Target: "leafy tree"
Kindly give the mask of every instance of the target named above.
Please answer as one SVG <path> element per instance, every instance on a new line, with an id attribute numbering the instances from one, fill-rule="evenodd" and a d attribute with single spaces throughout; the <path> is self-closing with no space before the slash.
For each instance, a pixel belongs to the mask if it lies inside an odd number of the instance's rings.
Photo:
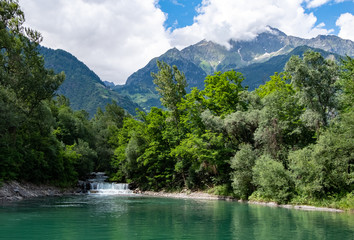
<path id="1" fill-rule="evenodd" d="M 24 22 L 24 15 L 16 0 L 0 1 L 0 16 L 1 20 L 0 29 L 0 41 L 1 53 L 0 62 L 1 78 L 0 83 L 4 86 L 11 88 L 15 91 L 16 95 L 23 103 L 22 108 L 27 114 L 31 114 L 35 107 L 39 105 L 42 100 L 51 99 L 58 88 L 63 81 L 65 77 L 63 73 L 57 75 L 51 70 L 44 69 L 44 60 L 38 53 L 37 48 L 42 38 L 38 32 L 22 26 Z"/>
<path id="2" fill-rule="evenodd" d="M 254 144 L 254 134 L 259 125 L 260 117 L 260 110 L 250 110 L 245 112 L 241 111 L 237 111 L 226 116 L 224 120 L 224 127 L 226 130 L 229 137 L 233 143 L 236 147 L 240 144 L 245 143 Z"/>
<path id="3" fill-rule="evenodd" d="M 118 142 L 116 138 L 117 133 L 123 126 L 124 119 L 129 116 L 122 108 L 118 106 L 116 102 L 112 102 L 111 104 L 107 104 L 104 112 L 99 108 L 97 112 L 92 120 L 92 124 L 94 136 L 94 148 L 97 153 L 97 158 L 95 164 L 95 170 L 100 171 L 106 171 L 110 173 L 113 171 L 111 164 L 111 161 L 114 155 L 114 149 L 118 147 Z"/>
<path id="4" fill-rule="evenodd" d="M 346 58 L 342 60 L 340 79 L 338 82 L 338 84 L 342 91 L 340 95 L 341 110 L 344 111 L 353 111 L 354 101 L 354 59 L 348 56 Z"/>
<path id="5" fill-rule="evenodd" d="M 138 160 L 142 163 L 145 169 L 145 175 L 148 181 L 149 187 L 156 190 L 171 184 L 173 180 L 174 161 L 169 154 L 171 147 L 175 144 L 176 138 L 170 135 L 177 132 L 171 129 L 176 127 L 168 121 L 168 114 L 169 113 L 157 108 L 152 108 L 150 112 L 144 118 L 145 131 L 144 131 L 146 142 L 147 142 L 145 150 Z"/>
<path id="6" fill-rule="evenodd" d="M 75 171 L 77 172 L 78 178 L 83 180 L 87 179 L 87 177 L 94 169 L 94 164 L 97 158 L 97 152 L 91 148 L 90 148 L 89 144 L 81 139 L 79 139 L 77 144 L 74 144 L 72 150 L 76 152 L 77 156 L 74 162 Z"/>
<path id="7" fill-rule="evenodd" d="M 255 140 L 258 146 L 262 146 L 264 151 L 272 156 L 273 158 L 282 160 L 286 168 L 287 165 L 287 153 L 290 148 L 299 148 L 305 146 L 313 141 L 314 132 L 305 125 L 301 119 L 301 117 L 304 112 L 304 108 L 302 104 L 300 104 L 299 98 L 291 84 L 286 83 L 287 79 L 287 75 L 282 73 L 281 74 L 275 73 L 275 75 L 270 77 L 270 81 L 256 89 L 257 94 L 262 97 L 261 102 L 263 104 L 263 108 L 259 112 L 259 126 L 255 132 Z"/>
<path id="8" fill-rule="evenodd" d="M 202 103 L 204 101 L 203 100 L 199 93 L 200 92 L 197 88 L 193 88 L 190 93 L 186 95 L 184 99 L 178 104 L 178 108 L 181 113 L 180 119 L 180 123 L 183 127 L 183 130 L 184 134 L 193 132 L 194 133 L 199 135 L 203 133 L 205 131 L 205 127 L 201 117 L 202 112 L 206 110 Z"/>
<path id="9" fill-rule="evenodd" d="M 117 148 L 114 149 L 114 155 L 112 158 L 111 162 L 113 174 L 112 175 L 112 179 L 118 181 L 126 181 L 130 182 L 135 181 L 136 178 L 144 178 L 143 174 L 140 174 L 137 160 L 138 156 L 142 155 L 143 150 L 138 150 L 138 146 L 141 142 L 140 139 L 144 139 L 144 123 L 140 121 L 134 119 L 130 117 L 126 117 L 123 121 L 123 126 L 115 135 L 111 140 L 116 142 Z M 130 148 L 127 147 L 130 142 Z M 135 141 L 130 139 L 135 138 Z M 136 182 L 140 182 L 139 180 Z"/>
<path id="10" fill-rule="evenodd" d="M 253 174 L 253 183 L 257 188 L 256 194 L 261 194 L 262 198 L 270 200 L 274 200 L 278 202 L 285 202 L 289 200 L 291 196 L 292 188 L 292 184 L 289 172 L 287 171 L 281 163 L 273 159 L 267 155 L 262 155 L 256 162 L 252 170 Z"/>
<path id="11" fill-rule="evenodd" d="M 14 92 L 10 89 L 5 88 L 0 85 L 0 116 L 1 114 L 0 123 L 0 178 L 5 179 L 4 180 L 16 178 L 19 173 L 19 169 L 23 161 L 21 152 L 17 151 L 17 149 L 21 142 L 21 138 L 19 135 L 18 130 L 25 118 L 20 109 L 18 101 Z"/>
<path id="12" fill-rule="evenodd" d="M 317 143 L 300 150 L 292 152 L 289 157 L 290 161 L 290 168 L 292 171 L 293 177 L 296 184 L 296 189 L 300 195 L 312 198 L 322 198 L 329 194 L 347 192 L 353 191 L 354 173 L 353 175 L 354 165 L 354 157 L 353 153 L 354 147 L 354 114 L 352 111 L 341 116 L 341 121 L 336 122 L 325 131 L 319 138 Z"/>
<path id="13" fill-rule="evenodd" d="M 244 79 L 241 73 L 232 70 L 224 73 L 218 72 L 211 76 L 207 76 L 205 80 L 205 89 L 199 92 L 202 99 L 204 105 L 214 114 L 218 116 L 224 116 L 233 112 L 239 109 L 243 109 L 247 106 L 244 102 L 240 101 L 240 93 L 245 90 L 241 84 Z"/>
<path id="14" fill-rule="evenodd" d="M 257 156 L 251 145 L 247 144 L 240 145 L 240 149 L 231 160 L 231 168 L 234 170 L 231 174 L 232 185 L 234 193 L 236 196 L 242 199 L 247 199 L 252 194 L 255 189 L 253 182 L 253 172 L 252 170 L 256 162 Z"/>
<path id="15" fill-rule="evenodd" d="M 270 76 L 270 80 L 265 83 L 264 85 L 260 85 L 255 91 L 260 98 L 263 98 L 275 92 L 284 91 L 288 93 L 294 93 L 294 91 L 292 85 L 287 83 L 289 81 L 290 77 L 285 73 L 279 73 L 275 72 L 273 76 Z"/>
<path id="16" fill-rule="evenodd" d="M 38 53 L 37 48 L 42 38 L 38 32 L 23 27 L 24 15 L 17 1 L 13 0 L 0 1 L 0 83 L 0 111 L 5 111 L 1 120 L 0 145 L 1 164 L 0 178 L 11 179 L 19 179 L 36 182 L 50 182 L 58 184 L 71 184 L 76 174 L 73 168 L 73 163 L 64 156 L 63 146 L 52 132 L 56 127 L 56 119 L 53 114 L 51 100 L 59 86 L 64 80 L 64 74 L 56 74 L 52 71 L 45 69 L 43 59 Z"/>
<path id="17" fill-rule="evenodd" d="M 302 119 L 314 127 L 318 130 L 322 126 L 328 126 L 329 120 L 335 115 L 336 105 L 336 96 L 337 88 L 335 84 L 338 78 L 339 72 L 339 66 L 333 61 L 324 59 L 319 52 L 306 51 L 302 60 L 299 56 L 292 56 L 285 66 L 285 71 L 292 75 L 292 83 L 299 96 L 301 103 L 308 109 L 302 114 Z"/>
<path id="18" fill-rule="evenodd" d="M 170 66 L 164 62 L 157 61 L 157 65 L 159 69 L 159 73 L 153 73 L 151 74 L 154 79 L 153 81 L 156 86 L 156 90 L 157 90 L 161 97 L 161 104 L 171 111 L 175 121 L 178 122 L 179 118 L 178 105 L 184 97 L 186 93 L 185 89 L 187 85 L 186 79 L 184 74 L 180 72 L 176 66 Z"/>

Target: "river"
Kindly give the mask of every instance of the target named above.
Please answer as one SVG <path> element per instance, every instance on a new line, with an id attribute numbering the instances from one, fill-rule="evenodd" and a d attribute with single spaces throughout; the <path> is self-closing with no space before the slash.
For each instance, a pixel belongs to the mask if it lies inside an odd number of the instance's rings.
<path id="1" fill-rule="evenodd" d="M 244 240 L 253 239 L 322 239 L 354 240 L 354 214 L 347 213 L 315 212 L 254 205 L 216 200 L 201 200 L 161 198 L 132 195 L 91 195 L 37 198 L 0 205 L 0 239 L 34 239 L 38 240 L 71 239 L 201 239 L 240 239 Z"/>

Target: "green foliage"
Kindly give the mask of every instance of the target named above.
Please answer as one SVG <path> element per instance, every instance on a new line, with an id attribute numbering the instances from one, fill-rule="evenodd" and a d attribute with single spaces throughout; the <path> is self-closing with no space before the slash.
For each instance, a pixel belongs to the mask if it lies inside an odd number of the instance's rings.
<path id="1" fill-rule="evenodd" d="M 239 101 L 240 99 L 239 94 L 246 89 L 244 89 L 241 84 L 244 79 L 241 73 L 232 70 L 224 73 L 218 72 L 212 76 L 208 76 L 205 80 L 205 89 L 200 92 L 201 97 L 204 105 L 214 114 L 218 116 L 224 116 L 233 112 L 239 109 L 245 108 L 245 103 Z"/>
<path id="2" fill-rule="evenodd" d="M 306 51 L 302 60 L 299 56 L 292 56 L 285 67 L 285 71 L 289 72 L 292 76 L 292 83 L 298 94 L 301 102 L 306 108 L 305 114 L 307 113 L 312 115 L 311 119 L 307 117 L 303 120 L 307 120 L 308 124 L 313 124 L 317 131 L 322 126 L 328 126 L 329 121 L 336 109 L 336 97 L 337 88 L 335 83 L 339 75 L 339 66 L 333 61 L 324 59 L 324 58 L 320 53 L 311 51 Z M 313 123 L 312 120 L 316 120 Z"/>
<path id="3" fill-rule="evenodd" d="M 301 148 L 312 142 L 314 133 L 311 129 L 305 125 L 301 119 L 304 112 L 304 108 L 299 99 L 292 85 L 286 83 L 286 75 L 276 73 L 269 82 L 261 86 L 256 91 L 258 95 L 263 96 L 261 101 L 263 107 L 259 115 L 259 126 L 255 133 L 255 139 L 256 143 L 261 145 L 266 153 L 270 154 L 273 158 L 283 160 L 286 167 L 286 161 L 288 149 L 293 148 Z"/>
<path id="4" fill-rule="evenodd" d="M 353 111 L 354 105 L 354 59 L 348 56 L 346 58 L 342 60 L 342 67 L 341 65 L 342 70 L 340 75 L 340 79 L 338 82 L 338 84 L 342 91 L 340 97 L 339 101 L 340 99 L 341 107 L 342 111 Z"/>
<path id="5" fill-rule="evenodd" d="M 321 135 L 317 143 L 300 150 L 291 153 L 289 157 L 290 161 L 290 166 L 298 193 L 313 198 L 320 198 L 324 197 L 329 193 L 336 193 L 349 192 L 353 191 L 354 176 L 353 172 L 354 166 L 354 157 L 353 153 L 354 147 L 354 131 L 353 126 L 354 113 L 350 112 L 343 115 L 341 121 L 334 124 Z"/>
<path id="6" fill-rule="evenodd" d="M 198 186 L 203 186 L 204 184 L 208 184 L 208 177 L 210 182 L 212 176 L 216 180 L 218 175 L 222 174 L 223 168 L 224 163 L 218 159 L 220 153 L 222 155 L 220 147 L 218 146 L 221 139 L 221 135 L 218 136 L 209 132 L 199 137 L 193 134 L 187 134 L 186 138 L 175 148 L 171 152 L 171 156 L 175 158 L 177 162 L 175 166 L 175 171 L 182 176 L 184 181 L 184 185 L 190 188 L 195 188 Z"/>
<path id="7" fill-rule="evenodd" d="M 214 187 L 209 189 L 208 192 L 209 194 L 213 194 L 219 196 L 232 196 L 234 195 L 231 188 L 230 188 L 229 184 L 224 184 L 222 185 L 218 185 Z"/>
<path id="8" fill-rule="evenodd" d="M 0 1 L 0 43 L 1 48 L 0 57 L 0 108 L 1 114 L 0 147 L 1 165 L 0 178 L 9 180 L 14 179 L 22 179 L 36 182 L 66 181 L 60 155 L 61 145 L 52 133 L 55 122 L 48 103 L 64 79 L 64 74 L 55 75 L 51 70 L 45 69 L 43 60 L 36 50 L 41 38 L 39 33 L 23 27 L 24 17 L 17 1 Z"/>
<path id="9" fill-rule="evenodd" d="M 92 163 L 95 153 L 84 141 L 88 142 L 92 141 L 91 129 L 87 114 L 83 111 L 72 111 L 66 98 L 58 96 L 58 101 L 51 100 L 65 77 L 63 73 L 57 74 L 45 68 L 43 57 L 39 55 L 38 51 L 41 35 L 37 32 L 22 26 L 24 22 L 24 15 L 16 0 L 0 1 L 0 44 L 1 48 L 0 55 L 0 110 L 1 114 L 0 127 L 0 179 L 11 180 L 15 179 L 41 183 L 50 183 L 62 186 L 74 184 L 78 176 L 83 176 L 92 170 Z M 76 149 L 77 153 L 72 149 L 76 142 Z"/>
<path id="10" fill-rule="evenodd" d="M 233 191 L 237 198 L 246 199 L 252 194 L 255 189 L 253 182 L 253 172 L 252 170 L 256 162 L 257 156 L 251 145 L 247 144 L 241 144 L 240 149 L 231 160 L 231 167 L 233 171 L 231 175 Z"/>
<path id="11" fill-rule="evenodd" d="M 162 105 L 171 110 L 172 114 L 176 121 L 178 121 L 178 109 L 177 105 L 182 99 L 185 96 L 187 83 L 184 74 L 179 71 L 175 65 L 171 68 L 167 63 L 163 62 L 157 61 L 157 65 L 160 71 L 157 74 L 153 73 L 151 74 L 154 79 L 153 81 L 156 86 L 156 90 L 157 90 L 161 97 L 161 101 Z"/>
<path id="12" fill-rule="evenodd" d="M 89 174 L 90 173 L 94 170 L 94 163 L 98 156 L 96 151 L 90 147 L 88 143 L 81 139 L 78 139 L 78 144 L 74 144 L 72 150 L 76 152 L 78 156 L 75 160 L 74 163 L 75 171 L 77 172 L 79 180 L 80 179 L 85 180 Z"/>
<path id="13" fill-rule="evenodd" d="M 284 91 L 290 93 L 294 92 L 291 85 L 289 84 L 287 84 L 287 82 L 289 78 L 290 77 L 283 73 L 278 74 L 277 72 L 272 76 L 271 76 L 269 81 L 268 81 L 263 85 L 261 85 L 255 90 L 258 95 L 262 98 L 263 98 L 274 92 Z"/>
<path id="14" fill-rule="evenodd" d="M 345 195 L 347 196 L 345 196 L 339 200 L 339 202 L 337 206 L 335 206 L 335 207 L 343 209 L 350 210 L 354 209 L 354 193 L 352 192 L 347 194 Z"/>
<path id="15" fill-rule="evenodd" d="M 352 141 L 353 112 L 348 108 L 337 117 L 330 126 L 320 123 L 316 129 L 309 119 L 324 120 L 317 105 L 328 105 L 323 110 L 328 119 L 333 118 L 332 114 L 336 107 L 334 99 L 330 98 L 325 101 L 317 101 L 330 92 L 337 93 L 337 86 L 331 85 L 329 89 L 322 88 L 313 82 L 324 72 L 334 75 L 328 81 L 334 84 L 337 67 L 316 54 L 310 52 L 305 54 L 305 60 L 295 58 L 287 65 L 289 70 L 297 64 L 291 63 L 298 61 L 301 66 L 292 72 L 292 82 L 288 83 L 289 75 L 285 73 L 275 73 L 266 84 L 259 87 L 256 91 L 249 93 L 240 85 L 243 79 L 241 75 L 235 72 L 217 73 L 206 78 L 204 91 L 195 88 L 188 94 L 175 98 L 179 101 L 169 101 L 168 111 L 152 108 L 148 114 L 140 113 L 138 120 L 125 117 L 123 127 L 116 130 L 111 139 L 116 144 L 115 157 L 112 163 L 115 170 L 115 179 L 125 180 L 143 189 L 178 188 L 201 189 L 208 188 L 212 192 L 223 195 L 230 194 L 243 199 L 274 201 L 282 203 L 309 200 L 336 207 L 341 200 L 342 206 L 350 204 L 350 196 L 346 199 L 347 194 L 352 191 L 353 180 Z M 346 82 L 350 68 L 345 66 L 346 74 L 340 75 Z M 171 74 L 172 69 L 165 65 L 167 72 Z M 312 100 L 306 97 L 310 95 L 315 97 Z M 318 201 L 319 197 L 328 200 Z M 341 91 L 342 96 L 349 93 Z M 317 104 L 307 103 L 313 100 Z"/>
<path id="16" fill-rule="evenodd" d="M 141 107 L 135 103 L 128 97 L 122 95 L 120 91 L 118 92 L 112 90 L 106 87 L 99 77 L 83 63 L 66 51 L 59 49 L 55 50 L 46 48 L 42 46 L 38 46 L 39 54 L 43 55 L 45 63 L 45 67 L 52 69 L 57 73 L 64 72 L 66 76 L 65 80 L 58 89 L 56 93 L 64 95 L 70 100 L 72 109 L 77 110 L 86 110 L 89 114 L 90 118 L 92 118 L 96 112 L 98 107 L 104 109 L 106 104 L 110 104 L 115 101 L 117 103 L 131 114 L 135 114 L 135 109 Z"/>
<path id="17" fill-rule="evenodd" d="M 262 198 L 266 199 L 270 199 L 281 203 L 286 202 L 290 199 L 292 191 L 292 185 L 289 173 L 280 162 L 276 161 L 267 155 L 262 155 L 256 162 L 254 167 L 252 168 L 253 176 L 253 184 L 257 186 L 257 192 Z"/>
<path id="18" fill-rule="evenodd" d="M 186 77 L 175 66 L 171 67 L 163 62 L 158 62 L 159 72 L 153 75 L 163 104 L 168 110 L 152 108 L 149 113 L 138 112 L 135 120 L 115 102 L 109 103 L 103 112 L 99 107 L 93 119 L 89 120 L 89 114 L 84 111 L 73 111 L 67 98 L 62 96 L 52 99 L 64 78 L 64 74 L 57 74 L 45 68 L 43 59 L 36 50 L 41 39 L 40 34 L 32 30 L 23 28 L 24 17 L 16 0 L 0 1 L 0 114 L 0 180 L 10 180 L 15 179 L 41 183 L 53 183 L 63 187 L 74 184 L 77 179 L 84 179 L 92 171 L 107 171 L 112 180 L 128 182 L 142 189 L 211 189 L 214 193 L 222 195 L 231 194 L 243 199 L 257 199 L 281 202 L 308 202 L 344 208 L 353 208 L 354 164 L 354 116 L 352 96 L 353 92 L 353 60 L 349 57 L 342 61 L 342 69 L 336 63 L 324 59 L 319 53 L 306 52 L 303 59 L 292 57 L 285 68 L 291 75 L 291 83 L 287 73 L 275 73 L 267 83 L 250 93 L 242 86 L 243 76 L 235 71 L 219 72 L 205 78 L 205 90 L 194 89 L 186 95 Z M 170 53 L 172 57 L 179 54 L 176 50 Z"/>
<path id="19" fill-rule="evenodd" d="M 253 144 L 254 142 L 254 136 L 253 136 L 255 131 L 258 127 L 259 123 L 260 114 L 259 110 L 252 110 L 245 112 L 237 111 L 226 116 L 224 122 L 224 127 L 229 137 L 235 145 L 236 144 L 246 143 Z"/>

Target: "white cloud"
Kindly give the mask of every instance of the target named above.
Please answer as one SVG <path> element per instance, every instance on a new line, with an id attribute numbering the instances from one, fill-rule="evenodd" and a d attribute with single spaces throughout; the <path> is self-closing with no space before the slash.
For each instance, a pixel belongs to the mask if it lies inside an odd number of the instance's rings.
<path id="1" fill-rule="evenodd" d="M 321 6 L 330 2 L 339 3 L 347 1 L 352 1 L 354 2 L 353 0 L 305 0 L 306 4 L 307 3 L 306 7 L 309 8 L 316 8 Z"/>
<path id="2" fill-rule="evenodd" d="M 306 0 L 307 4 L 307 6 L 306 4 L 307 8 L 315 8 L 325 4 L 331 1 L 332 0 Z"/>
<path id="3" fill-rule="evenodd" d="M 179 2 L 177 1 L 179 0 L 172 0 L 172 3 L 177 6 L 185 7 L 185 5 Z"/>
<path id="4" fill-rule="evenodd" d="M 343 13 L 345 14 L 341 14 L 341 16 L 337 19 L 336 24 L 336 25 L 340 27 L 340 30 L 338 36 L 345 39 L 349 39 L 353 41 L 354 41 L 354 30 L 353 32 L 354 26 L 354 15 L 353 15 L 350 13 Z"/>
<path id="5" fill-rule="evenodd" d="M 242 40 L 254 38 L 259 33 L 265 30 L 268 25 L 279 29 L 289 35 L 293 35 L 306 38 L 314 37 L 320 34 L 327 34 L 332 31 L 324 28 L 324 24 L 315 25 L 317 20 L 313 13 L 307 14 L 302 6 L 303 0 L 261 0 L 257 1 L 243 0 L 234 1 L 232 0 L 203 0 L 199 11 L 199 15 L 195 17 L 193 25 L 178 29 L 176 29 L 171 33 L 173 45 L 184 46 L 194 43 L 202 39 L 212 40 L 227 46 L 229 39 Z"/>
<path id="6" fill-rule="evenodd" d="M 199 5 L 198 14 L 194 19 L 194 24 L 183 28 L 167 30 L 163 27 L 168 14 L 162 12 L 157 5 L 159 0 L 24 0 L 20 0 L 20 4 L 26 14 L 26 24 L 42 33 L 44 38 L 43 45 L 56 49 L 60 48 L 70 52 L 86 64 L 104 80 L 123 84 L 129 75 L 146 65 L 150 59 L 160 55 L 172 47 L 184 47 L 204 39 L 212 40 L 227 46 L 229 39 L 242 40 L 253 38 L 269 26 L 275 27 L 289 35 L 307 38 L 314 37 L 318 35 L 331 33 L 323 23 L 318 23 L 313 13 L 305 13 L 304 6 L 313 6 L 326 3 L 330 1 L 338 2 L 346 0 L 259 0 L 255 1 L 247 0 L 205 0 Z M 343 37 L 350 33 L 348 20 L 338 20 L 338 25 L 342 29 L 341 33 Z M 176 5 L 182 1 L 173 0 Z"/>
<path id="7" fill-rule="evenodd" d="M 77 0 L 73 1 L 69 0 L 20 0 L 20 4 L 25 13 L 26 19 L 26 24 L 42 33 L 44 40 L 42 44 L 55 49 L 60 48 L 70 52 L 81 60 L 100 76 L 102 80 L 112 81 L 116 83 L 124 83 L 128 76 L 133 72 L 147 64 L 150 59 L 158 55 L 163 53 L 171 47 L 169 43 L 168 36 L 163 26 L 166 16 L 156 5 L 156 0 L 131 0 L 127 1 L 105 0 L 96 1 L 94 0 Z"/>

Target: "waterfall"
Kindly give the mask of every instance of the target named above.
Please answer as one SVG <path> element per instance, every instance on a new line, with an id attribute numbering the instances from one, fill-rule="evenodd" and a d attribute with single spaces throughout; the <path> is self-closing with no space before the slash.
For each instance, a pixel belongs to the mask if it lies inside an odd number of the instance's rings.
<path id="1" fill-rule="evenodd" d="M 105 195 L 126 194 L 130 194 L 134 193 L 129 189 L 129 184 L 125 183 L 123 183 L 105 182 L 105 181 L 108 177 L 102 172 L 96 172 L 98 173 L 94 173 L 90 174 L 95 177 L 87 180 L 90 184 L 90 190 L 87 192 L 90 194 L 101 194 Z"/>

